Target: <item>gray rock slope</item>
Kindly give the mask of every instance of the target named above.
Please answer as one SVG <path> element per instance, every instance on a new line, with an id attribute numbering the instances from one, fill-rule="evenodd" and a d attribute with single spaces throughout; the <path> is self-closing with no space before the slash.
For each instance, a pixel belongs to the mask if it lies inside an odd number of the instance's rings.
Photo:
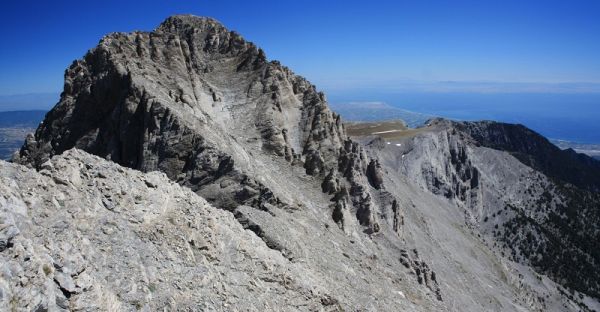
<path id="1" fill-rule="evenodd" d="M 575 162 L 582 155 L 574 157 L 567 151 L 562 157 L 549 158 L 548 154 L 540 155 L 544 151 L 559 150 L 542 137 L 523 127 L 489 122 L 453 122 L 436 118 L 415 135 L 397 138 L 383 145 L 380 139 L 366 138 L 369 153 L 380 160 L 388 174 L 407 179 L 416 185 L 452 202 L 457 215 L 464 215 L 465 223 L 498 257 L 531 271 L 519 274 L 526 276 L 521 280 L 531 288 L 536 288 L 542 278 L 550 278 L 566 288 L 559 288 L 562 295 L 570 298 L 581 311 L 598 310 L 598 257 L 597 248 L 599 211 L 600 203 L 598 193 L 578 187 L 568 181 L 574 177 L 578 181 L 589 172 L 562 176 L 555 174 L 561 170 L 553 161 L 562 160 L 562 165 L 568 167 L 588 166 L 590 159 Z M 547 308 L 567 309 L 563 304 L 551 304 L 542 291 L 532 299 Z M 504 149 L 488 142 L 503 142 Z M 592 162 L 588 171 L 594 171 L 596 165 Z M 497 130 L 507 128 L 511 131 Z"/>
<path id="2" fill-rule="evenodd" d="M 174 15 L 152 32 L 116 33 L 105 36 L 96 47 L 67 69 L 61 101 L 50 111 L 34 135 L 29 137 L 14 161 L 29 167 L 1 164 L 7 200 L 3 202 L 2 255 L 11 269 L 3 277 L 3 292 L 16 309 L 55 307 L 94 307 L 113 301 L 118 309 L 156 308 L 211 310 L 530 311 L 581 309 L 563 288 L 546 277 L 535 275 L 529 266 L 502 256 L 464 220 L 464 207 L 473 207 L 436 195 L 417 181 L 427 181 L 391 161 L 401 154 L 379 153 L 372 143 L 366 149 L 348 137 L 339 117 L 329 110 L 325 97 L 314 86 L 275 61 L 267 61 L 263 51 L 212 19 Z M 31 262 L 24 250 L 24 244 L 47 262 Z M 80 274 L 98 285 L 84 292 Z M 162 171 L 167 177 L 120 168 L 115 164 L 145 172 Z M 71 149 L 76 148 L 117 163 L 110 163 Z M 41 291 L 38 284 L 55 290 Z M 103 232 L 104 220 L 112 220 Z"/>
<path id="3" fill-rule="evenodd" d="M 400 242 L 389 228 L 369 237 L 364 234 L 350 237 L 329 221 L 310 211 L 278 212 L 273 214 L 245 206 L 238 208 L 247 217 L 235 219 L 232 213 L 213 207 L 189 189 L 179 186 L 159 172 L 144 173 L 125 168 L 79 150 L 69 150 L 41 165 L 39 172 L 20 165 L 1 162 L 0 241 L 2 307 L 10 311 L 49 310 L 172 310 L 261 311 L 265 310 L 310 311 L 392 310 L 431 311 L 529 310 L 528 302 L 511 283 L 518 279 L 507 265 L 490 256 L 484 246 L 461 229 L 461 218 L 450 212 L 450 205 L 407 184 L 399 184 L 398 192 L 420 200 L 408 204 L 406 241 Z M 442 302 L 430 288 L 438 283 L 444 296 Z M 423 259 L 433 261 L 430 267 Z"/>
<path id="4" fill-rule="evenodd" d="M 254 233 L 244 230 L 231 214 L 213 207 L 192 192 L 170 181 L 161 172 L 145 174 L 118 166 L 78 150 L 72 150 L 43 164 L 38 172 L 13 164 L 1 162 L 0 233 L 0 311 L 57 311 L 62 310 L 111 311 L 171 309 L 226 310 L 231 307 L 260 311 L 284 305 L 302 310 L 317 310 L 335 302 L 322 287 L 314 273 L 292 266 L 281 254 L 269 248 Z"/>
<path id="5" fill-rule="evenodd" d="M 232 213 L 213 207 L 190 190 L 170 181 L 164 174 L 155 172 L 143 174 L 78 150 L 69 150 L 42 164 L 38 171 L 19 165 L 1 162 L 0 189 L 3 195 L 0 205 L 1 278 L 2 306 L 10 310 L 159 310 L 238 310 L 249 311 L 282 310 L 292 311 L 407 310 L 415 311 L 452 310 L 434 291 L 440 277 L 423 260 L 416 249 L 406 250 L 390 229 L 369 237 L 363 234 L 350 238 L 332 222 L 310 211 L 269 213 L 242 205 L 238 211 L 246 217 L 235 219 Z M 449 288 L 447 302 L 468 310 L 478 310 L 487 302 L 460 302 L 451 290 L 460 288 L 464 296 L 469 293 L 460 280 L 449 279 L 441 286 Z"/>

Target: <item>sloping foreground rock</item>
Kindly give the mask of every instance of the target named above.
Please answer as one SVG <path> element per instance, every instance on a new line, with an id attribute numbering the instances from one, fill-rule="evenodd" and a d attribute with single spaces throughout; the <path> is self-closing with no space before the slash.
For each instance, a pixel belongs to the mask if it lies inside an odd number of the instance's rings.
<path id="1" fill-rule="evenodd" d="M 337 303 L 316 281 L 319 277 L 291 265 L 280 253 L 269 248 L 254 233 L 244 230 L 230 213 L 214 208 L 201 198 L 167 179 L 162 173 L 143 174 L 105 161 L 77 150 L 72 150 L 43 164 L 39 173 L 18 165 L 0 163 L 0 279 L 0 310 L 34 311 L 79 310 L 91 311 L 160 310 L 164 307 L 170 310 L 191 308 L 201 310 L 227 310 L 231 309 L 261 311 L 287 306 L 300 310 L 319 310 L 328 305 L 335 310 Z"/>
<path id="2" fill-rule="evenodd" d="M 384 255 L 386 239 L 382 237 L 377 245 L 349 238 L 332 223 L 325 224 L 304 214 L 275 216 L 249 207 L 240 207 L 238 213 L 253 217 L 246 231 L 231 212 L 215 208 L 191 191 L 171 181 L 162 172 L 141 173 L 74 149 L 43 163 L 38 172 L 20 165 L 0 161 L 0 308 L 10 311 L 80 310 L 87 311 L 169 310 L 248 311 L 282 310 L 293 311 L 389 310 L 402 309 L 421 311 L 446 309 L 429 288 L 434 289 L 437 282 L 435 274 L 418 256 L 392 249 Z M 416 270 L 421 281 L 412 276 Z"/>
<path id="3" fill-rule="evenodd" d="M 450 206 L 405 184 L 399 184 L 399 191 L 413 208 L 407 216 L 407 244 L 392 239 L 393 233 L 384 232 L 370 237 L 349 237 L 330 221 L 319 221 L 319 215 L 305 211 L 282 212 L 276 215 L 245 206 L 239 207 L 237 220 L 230 212 L 214 208 L 199 196 L 171 181 L 161 172 L 144 173 L 128 169 L 78 150 L 70 150 L 41 165 L 39 172 L 19 165 L 0 162 L 0 305 L 10 311 L 111 310 L 115 311 L 152 310 L 264 311 L 269 310 L 302 311 L 352 311 L 356 309 L 368 311 L 424 311 L 539 310 L 535 302 L 528 303 L 523 295 L 528 291 L 515 285 L 521 283 L 508 262 L 499 264 L 470 236 L 454 226 L 460 219 Z M 440 301 L 436 294 L 438 284 L 444 295 L 444 301 Z M 424 254 L 408 246 L 421 246 Z M 552 281 L 544 280 L 546 287 L 552 288 Z M 428 265 L 423 259 L 433 260 L 434 266 Z"/>

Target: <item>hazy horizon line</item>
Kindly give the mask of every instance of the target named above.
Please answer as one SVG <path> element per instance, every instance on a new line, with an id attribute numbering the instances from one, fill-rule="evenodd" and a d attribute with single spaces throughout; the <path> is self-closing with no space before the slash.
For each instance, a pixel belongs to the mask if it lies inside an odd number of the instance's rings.
<path id="1" fill-rule="evenodd" d="M 485 80 L 443 80 L 435 81 L 413 80 L 408 79 L 402 80 L 374 81 L 350 79 L 346 80 L 337 80 L 329 82 L 321 82 L 317 87 L 326 91 L 343 91 L 349 89 L 354 91 L 379 89 L 383 92 L 420 92 L 443 93 L 585 93 L 600 93 L 600 82 L 589 81 L 571 82 L 526 82 L 516 81 L 512 82 Z M 8 93 L 0 94 L 0 100 L 7 100 L 7 98 L 16 97 L 38 96 L 42 95 L 51 96 L 59 96 L 62 90 L 55 91 L 36 91 L 17 93 Z"/>
<path id="2" fill-rule="evenodd" d="M 354 91 L 368 91 L 379 90 L 383 92 L 451 93 L 538 93 L 542 94 L 546 93 L 583 94 L 600 94 L 600 82 L 513 82 L 491 81 L 466 81 L 452 80 L 430 81 L 409 80 L 380 82 L 361 82 L 354 80 L 348 80 L 343 82 L 322 83 L 323 89 L 336 92 L 352 89 Z"/>

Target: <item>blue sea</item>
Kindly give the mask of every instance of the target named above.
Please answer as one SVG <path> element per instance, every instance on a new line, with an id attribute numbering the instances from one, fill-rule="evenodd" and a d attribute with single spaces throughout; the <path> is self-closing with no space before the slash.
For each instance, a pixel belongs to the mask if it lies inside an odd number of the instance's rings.
<path id="1" fill-rule="evenodd" d="M 392 106 L 416 112 L 460 120 L 493 120 L 505 122 L 522 124 L 549 138 L 589 144 L 600 144 L 600 93 L 547 93 L 424 93 L 392 93 L 362 92 L 352 93 L 328 93 L 329 101 L 333 103 L 356 102 L 383 102 Z"/>

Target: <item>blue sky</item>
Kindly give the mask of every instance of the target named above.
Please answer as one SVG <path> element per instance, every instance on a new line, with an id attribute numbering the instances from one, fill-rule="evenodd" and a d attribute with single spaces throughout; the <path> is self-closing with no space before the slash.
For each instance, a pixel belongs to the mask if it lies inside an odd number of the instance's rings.
<path id="1" fill-rule="evenodd" d="M 92 1 L 23 1 L 4 1 L 0 13 L 0 95 L 61 91 L 64 69 L 75 59 L 79 58 L 106 33 L 116 31 L 151 30 L 170 14 L 187 13 L 214 17 L 263 48 L 271 60 L 276 58 L 326 91 L 341 92 L 358 88 L 397 88 L 410 91 L 445 92 L 458 84 L 461 92 L 489 92 L 491 84 L 493 92 L 512 92 L 520 88 L 536 92 L 545 92 L 565 89 L 600 93 L 600 1 L 429 1 L 425 0 L 405 1 L 259 1 L 198 0 Z"/>

